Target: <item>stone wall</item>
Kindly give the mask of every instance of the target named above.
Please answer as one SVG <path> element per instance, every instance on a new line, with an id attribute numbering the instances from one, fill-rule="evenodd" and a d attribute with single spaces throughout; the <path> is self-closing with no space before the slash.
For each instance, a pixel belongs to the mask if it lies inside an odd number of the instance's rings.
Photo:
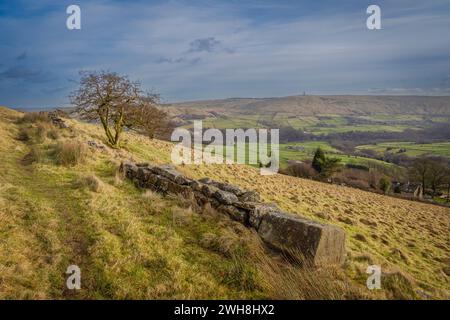
<path id="1" fill-rule="evenodd" d="M 207 202 L 218 211 L 228 215 L 233 219 L 242 223 L 250 228 L 254 228 L 266 244 L 277 250 L 288 253 L 298 250 L 316 265 L 325 264 L 340 264 L 344 262 L 345 254 L 345 234 L 343 230 L 335 226 L 318 223 L 295 215 L 283 212 L 277 205 L 261 202 L 258 192 L 244 190 L 236 186 L 215 181 L 208 178 L 193 180 L 184 176 L 171 165 L 155 166 L 148 164 L 122 163 L 120 169 L 128 179 L 133 180 L 137 186 L 165 194 L 169 193 L 179 194 L 203 207 Z"/>

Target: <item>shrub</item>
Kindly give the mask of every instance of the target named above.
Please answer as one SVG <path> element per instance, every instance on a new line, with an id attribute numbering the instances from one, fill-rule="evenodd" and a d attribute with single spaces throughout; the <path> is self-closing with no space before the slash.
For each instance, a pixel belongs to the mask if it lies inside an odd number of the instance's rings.
<path id="1" fill-rule="evenodd" d="M 57 164 L 67 166 L 73 166 L 82 163 L 86 160 L 87 156 L 87 149 L 85 145 L 79 142 L 69 142 L 65 141 L 59 143 L 55 146 L 54 153 Z"/>
<path id="2" fill-rule="evenodd" d="M 349 163 L 344 166 L 347 168 L 352 169 L 356 169 L 360 170 L 369 171 L 369 167 L 365 166 L 366 165 L 354 164 Z"/>
<path id="3" fill-rule="evenodd" d="M 391 181 L 386 177 L 384 176 L 380 178 L 379 185 L 380 189 L 386 194 L 390 191 L 391 185 Z"/>
<path id="4" fill-rule="evenodd" d="M 320 173 L 322 170 L 323 163 L 325 162 L 325 155 L 322 149 L 320 147 L 318 148 L 317 148 L 312 161 L 312 166 L 316 171 Z"/>
<path id="5" fill-rule="evenodd" d="M 313 178 L 317 175 L 317 172 L 310 164 L 306 163 L 298 163 L 290 165 L 284 170 L 285 174 L 296 177 L 312 179 Z"/>

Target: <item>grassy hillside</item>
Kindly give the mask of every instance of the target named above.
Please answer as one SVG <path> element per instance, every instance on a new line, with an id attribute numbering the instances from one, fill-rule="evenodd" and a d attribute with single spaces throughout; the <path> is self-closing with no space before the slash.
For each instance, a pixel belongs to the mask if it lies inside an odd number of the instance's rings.
<path id="1" fill-rule="evenodd" d="M 225 111 L 230 113 L 251 114 L 273 114 L 273 110 L 277 110 L 278 113 L 290 113 L 307 116 L 320 114 L 351 115 L 357 114 L 362 115 L 382 114 L 387 115 L 432 115 L 441 116 L 450 114 L 450 97 L 410 96 L 308 96 L 295 96 L 271 98 L 250 98 L 196 101 L 173 104 L 170 106 L 180 109 L 208 109 L 218 111 Z"/>
<path id="2" fill-rule="evenodd" d="M 356 147 L 356 149 L 367 149 L 374 150 L 381 155 L 387 151 L 392 153 L 396 153 L 400 152 L 412 157 L 419 156 L 437 156 L 450 157 L 450 141 L 444 142 L 422 144 L 418 143 L 408 142 L 392 142 L 378 143 L 374 145 L 364 145 Z"/>
<path id="3" fill-rule="evenodd" d="M 266 250 L 253 232 L 207 208 L 195 213 L 190 204 L 179 198 L 164 198 L 148 191 L 136 189 L 131 183 L 122 179 L 116 170 L 121 160 L 169 163 L 172 144 L 131 134 L 125 134 L 122 150 L 87 148 L 87 141 L 103 141 L 102 130 L 96 126 L 68 120 L 71 129 L 60 130 L 45 122 L 17 122 L 22 114 L 0 107 L 0 260 L 0 298 L 193 298 L 293 298 L 446 298 L 450 289 L 448 279 L 443 270 L 450 264 L 450 209 L 441 207 L 395 199 L 348 188 L 284 176 L 260 176 L 256 169 L 246 166 L 209 165 L 205 166 L 183 166 L 178 169 L 193 178 L 209 177 L 259 191 L 265 200 L 277 202 L 284 209 L 312 219 L 339 225 L 347 231 L 348 259 L 343 269 L 323 268 L 313 271 L 289 264 Z M 367 264 L 380 264 L 385 275 L 380 292 L 369 292 L 365 287 Z M 71 264 L 78 264 L 82 271 L 82 290 L 76 292 L 65 290 L 65 269 Z M 79 151 L 74 161 L 63 152 L 68 146 Z"/>

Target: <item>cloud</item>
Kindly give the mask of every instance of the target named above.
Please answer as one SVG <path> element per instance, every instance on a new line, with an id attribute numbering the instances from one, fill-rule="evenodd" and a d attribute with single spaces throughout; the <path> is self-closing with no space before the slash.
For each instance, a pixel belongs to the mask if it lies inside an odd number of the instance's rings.
<path id="1" fill-rule="evenodd" d="M 190 59 L 181 57 L 182 58 L 159 58 L 154 61 L 158 64 L 164 63 L 175 64 L 179 64 L 183 63 L 191 65 L 194 65 L 200 62 L 201 60 L 201 58 L 194 58 Z"/>
<path id="2" fill-rule="evenodd" d="M 221 42 L 217 40 L 213 37 L 207 37 L 209 38 L 196 39 L 190 43 L 190 47 L 189 52 L 212 52 L 216 49 L 221 45 Z"/>

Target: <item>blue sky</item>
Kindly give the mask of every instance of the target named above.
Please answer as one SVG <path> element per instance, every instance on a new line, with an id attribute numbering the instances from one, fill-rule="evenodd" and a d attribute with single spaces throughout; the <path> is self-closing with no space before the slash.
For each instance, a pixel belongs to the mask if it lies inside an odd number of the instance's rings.
<path id="1" fill-rule="evenodd" d="M 68 105 L 68 94 L 76 88 L 79 70 L 109 70 L 128 75 L 131 79 L 141 81 L 143 88 L 161 93 L 164 102 L 233 97 L 268 97 L 300 94 L 304 91 L 311 94 L 395 94 L 450 95 L 450 0 L 417 1 L 413 0 L 377 1 L 227 0 L 130 1 L 24 0 L 0 1 L 0 104 L 18 108 L 34 108 L 55 107 Z M 366 9 L 371 3 L 381 6 L 382 30 L 368 30 L 366 26 Z M 81 30 L 67 30 L 66 25 L 66 8 L 73 3 L 81 7 Z"/>

